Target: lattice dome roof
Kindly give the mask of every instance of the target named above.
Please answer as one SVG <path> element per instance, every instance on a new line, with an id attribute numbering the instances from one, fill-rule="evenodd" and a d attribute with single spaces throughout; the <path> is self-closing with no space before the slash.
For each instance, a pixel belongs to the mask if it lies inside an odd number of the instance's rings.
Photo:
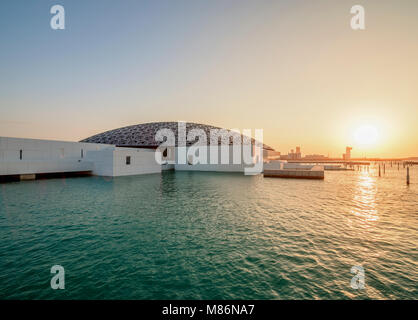
<path id="1" fill-rule="evenodd" d="M 110 144 L 122 147 L 143 147 L 150 148 L 157 147 L 161 142 L 155 140 L 156 133 L 161 129 L 171 129 L 175 135 L 176 142 L 176 146 L 178 146 L 178 122 L 155 122 L 151 123 L 147 123 L 128 126 L 108 131 L 89 137 L 79 142 L 97 143 Z M 210 131 L 213 129 L 223 129 L 221 128 L 209 125 L 193 123 L 188 122 L 186 125 L 186 129 L 187 135 L 191 129 L 201 129 L 206 133 L 208 145 L 210 142 Z M 247 139 L 247 137 L 235 132 L 228 130 L 233 136 L 240 136 L 241 140 L 243 137 Z M 191 145 L 195 143 L 195 141 L 187 141 L 186 145 Z M 266 145 L 263 145 L 264 149 L 273 150 L 272 148 Z M 232 145 L 232 137 L 228 143 Z M 223 144 L 220 139 L 217 144 Z"/>

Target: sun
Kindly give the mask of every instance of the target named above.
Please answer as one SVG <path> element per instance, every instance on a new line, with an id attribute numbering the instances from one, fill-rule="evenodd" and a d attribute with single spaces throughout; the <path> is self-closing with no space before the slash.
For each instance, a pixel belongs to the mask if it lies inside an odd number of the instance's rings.
<path id="1" fill-rule="evenodd" d="M 360 145 L 365 146 L 369 146 L 373 145 L 377 143 L 379 138 L 379 133 L 376 127 L 375 127 L 371 125 L 364 125 L 357 128 L 354 133 L 354 137 L 356 142 Z"/>

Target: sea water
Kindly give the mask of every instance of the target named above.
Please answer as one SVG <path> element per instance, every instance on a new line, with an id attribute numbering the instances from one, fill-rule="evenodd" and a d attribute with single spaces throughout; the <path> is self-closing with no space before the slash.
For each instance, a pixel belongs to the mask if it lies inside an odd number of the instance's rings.
<path id="1" fill-rule="evenodd" d="M 0 299 L 352 299 L 418 299 L 418 168 L 411 166 L 411 184 L 406 186 L 406 169 L 386 166 L 386 172 L 379 178 L 376 166 L 358 171 L 325 172 L 325 180 L 321 181 L 266 178 L 233 173 L 178 172 L 114 178 L 92 177 L 42 180 L 0 184 Z M 52 290 L 50 283 L 53 276 L 50 271 L 55 264 L 65 269 L 65 289 Z M 358 266 L 364 269 L 364 289 L 353 289 L 351 268 Z"/>

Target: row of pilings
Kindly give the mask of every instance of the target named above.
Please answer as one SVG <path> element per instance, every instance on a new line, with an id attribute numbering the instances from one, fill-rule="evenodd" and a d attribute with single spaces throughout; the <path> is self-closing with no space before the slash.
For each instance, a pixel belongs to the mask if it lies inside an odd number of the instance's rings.
<path id="1" fill-rule="evenodd" d="M 393 167 L 397 168 L 397 171 L 401 171 L 401 165 L 403 169 L 406 169 L 406 184 L 410 186 L 410 168 L 411 166 L 417 163 L 405 161 L 395 161 L 385 162 L 375 161 L 373 166 L 377 167 L 378 178 L 379 177 L 383 177 L 381 176 L 386 175 L 386 170 L 387 166 Z M 370 165 L 356 165 L 346 164 L 353 170 L 361 171 L 365 171 L 369 172 L 370 170 Z"/>

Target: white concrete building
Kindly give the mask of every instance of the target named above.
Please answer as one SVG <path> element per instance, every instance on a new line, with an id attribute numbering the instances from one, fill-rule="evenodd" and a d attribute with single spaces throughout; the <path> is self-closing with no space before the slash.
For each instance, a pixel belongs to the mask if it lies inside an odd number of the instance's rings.
<path id="1" fill-rule="evenodd" d="M 156 163 L 153 150 L 146 149 L 124 148 L 118 148 L 112 145 L 102 144 L 44 140 L 0 137 L 0 176 L 18 176 L 22 179 L 34 179 L 37 175 L 41 175 L 63 173 L 69 173 L 90 174 L 102 176 L 119 176 L 161 172 L 161 166 Z"/>
<path id="2" fill-rule="evenodd" d="M 155 173 L 159 173 L 162 169 L 161 165 L 156 162 L 154 150 L 150 149 L 130 148 L 119 148 L 113 146 L 102 150 L 95 150 L 87 152 L 87 159 L 94 164 L 93 174 L 101 176 L 122 176 Z"/>
<path id="3" fill-rule="evenodd" d="M 184 135 L 176 131 L 178 126 L 178 122 L 156 122 L 126 127 L 105 132 L 86 139 L 80 142 L 72 142 L 45 140 L 0 137 L 0 177 L 11 177 L 23 179 L 34 179 L 39 176 L 44 175 L 77 173 L 112 177 L 153 173 L 158 173 L 163 170 L 237 172 L 244 172 L 248 174 L 260 174 L 263 170 L 263 157 L 267 157 L 274 150 L 266 145 L 256 144 L 254 140 L 232 131 L 211 126 L 191 123 L 182 123 L 184 130 Z M 200 145 L 199 152 L 194 152 L 192 148 L 196 148 L 195 140 L 189 138 L 189 133 L 195 134 L 197 130 L 204 135 L 209 136 L 211 130 L 222 130 L 227 133 L 225 138 L 219 136 L 213 145 L 206 142 Z M 155 149 L 161 145 L 161 141 L 155 141 L 157 132 L 162 129 L 172 131 L 174 144 L 168 147 L 159 148 L 161 159 L 156 154 Z M 242 145 L 238 148 L 231 142 L 236 140 L 243 141 L 253 141 L 248 145 Z"/>
<path id="4" fill-rule="evenodd" d="M 154 148 L 160 147 L 162 152 L 161 141 L 156 141 L 156 137 L 163 131 L 165 132 L 164 137 L 168 137 L 167 132 L 172 134 L 172 144 L 166 148 L 166 153 L 163 157 L 167 164 L 163 164 L 163 170 L 198 171 L 239 172 L 245 172 L 250 174 L 252 168 L 256 174 L 262 172 L 262 161 L 272 155 L 274 156 L 278 154 L 270 147 L 260 143 L 256 143 L 255 139 L 251 139 L 235 131 L 203 124 L 179 122 L 155 122 L 130 126 L 104 132 L 88 138 L 84 139 L 83 142 L 101 143 L 113 144 L 117 146 L 131 147 Z M 243 144 L 251 142 L 254 156 L 252 157 L 244 156 L 243 150 L 248 147 Z M 242 144 L 240 154 L 234 157 L 234 145 L 237 141 Z M 188 151 L 197 146 L 196 141 L 202 149 L 202 154 L 194 154 Z M 216 160 L 211 154 L 213 150 L 217 150 L 218 155 Z M 211 141 L 213 132 L 215 136 L 214 142 Z M 259 158 L 254 155 L 259 154 Z M 258 152 L 254 152 L 256 148 Z"/>
<path id="5" fill-rule="evenodd" d="M 254 146 L 251 151 L 244 151 L 244 147 L 234 149 L 232 145 L 221 145 L 217 146 L 202 146 L 198 153 L 190 147 L 176 147 L 175 149 L 176 155 L 174 167 L 175 170 L 184 171 L 202 171 L 225 172 L 245 172 L 257 174 L 262 172 L 263 166 L 263 158 L 257 155 Z M 246 157 L 243 152 L 248 152 Z"/>

